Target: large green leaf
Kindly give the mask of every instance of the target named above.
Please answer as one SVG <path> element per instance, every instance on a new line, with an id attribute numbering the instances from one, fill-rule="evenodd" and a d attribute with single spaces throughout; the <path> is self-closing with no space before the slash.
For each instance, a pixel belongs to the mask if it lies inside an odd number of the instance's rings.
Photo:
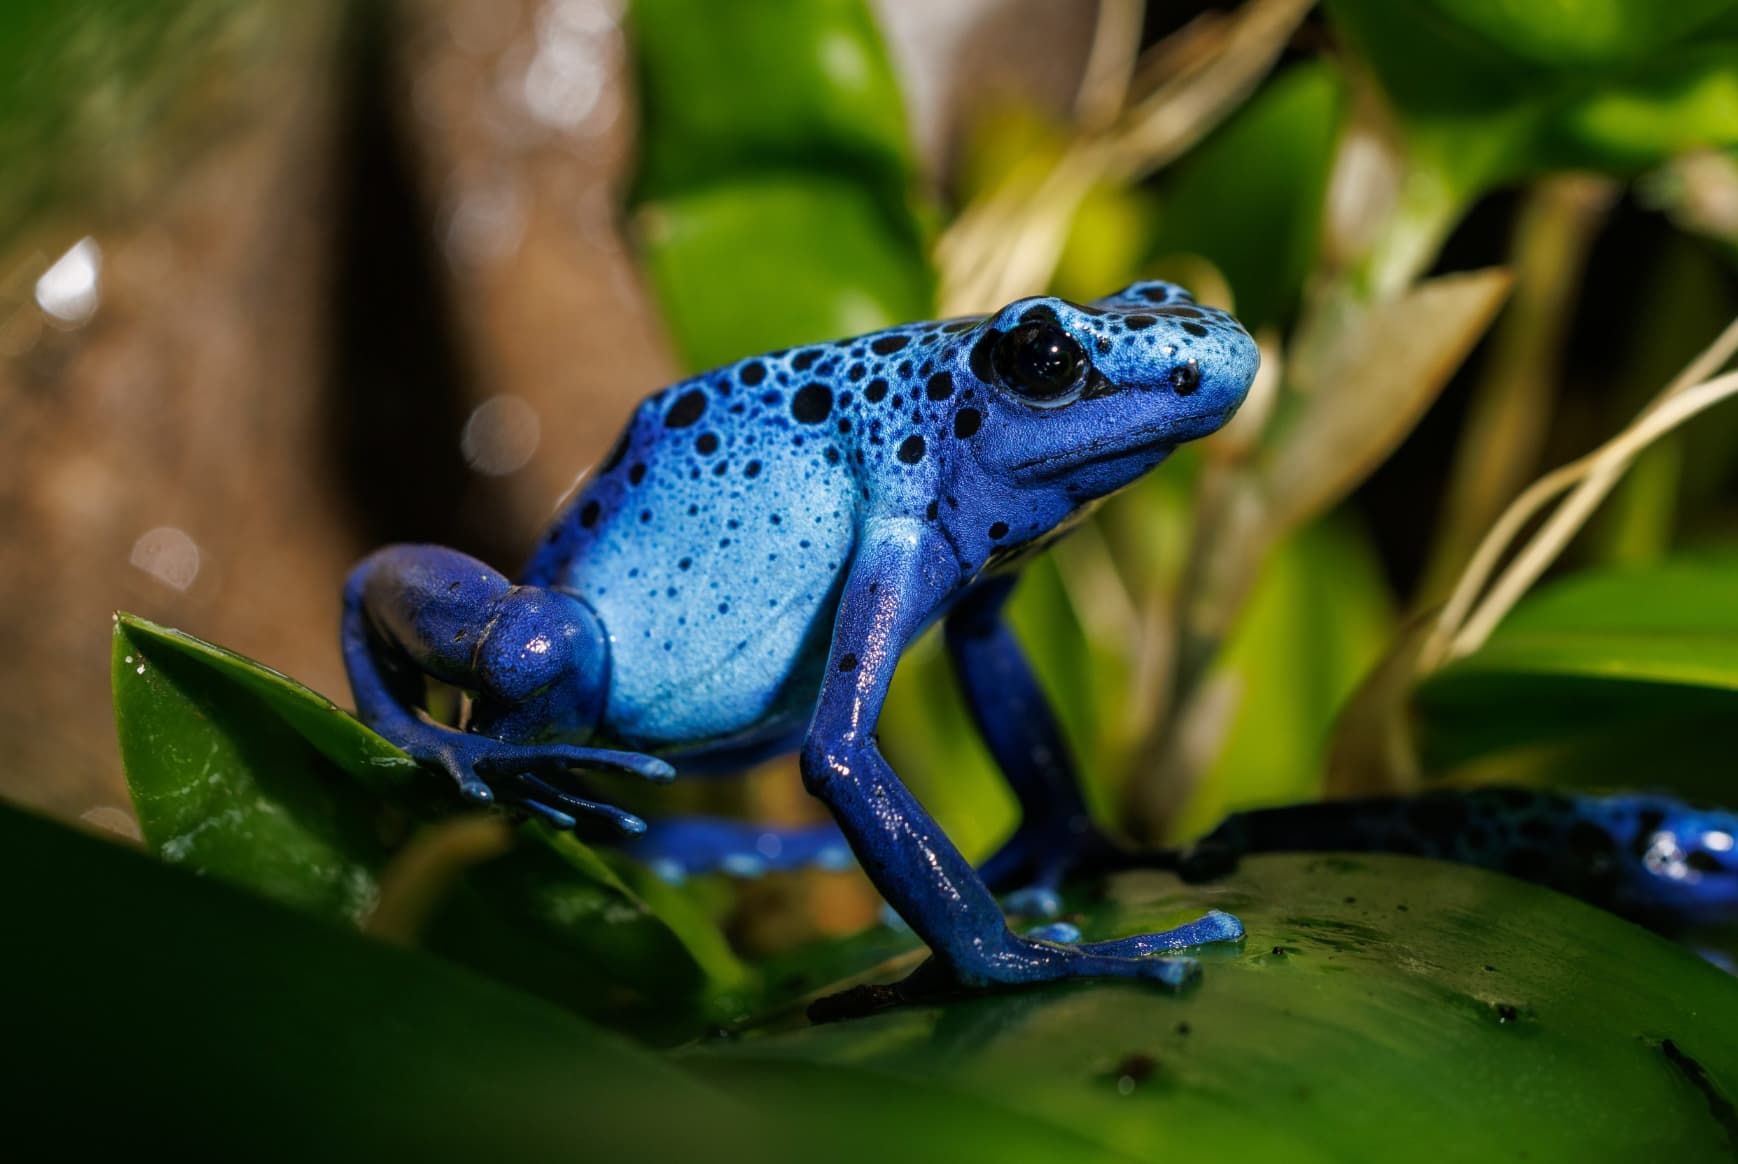
<path id="1" fill-rule="evenodd" d="M 1649 0 L 1544 0 L 1518 3 L 1513 0 L 1424 0 L 1424 5 L 1467 36 L 1484 44 L 1496 53 L 1530 67 L 1549 70 L 1608 66 L 1638 60 L 1700 31 L 1735 10 L 1731 0 L 1682 0 L 1665 6 Z"/>
<path id="2" fill-rule="evenodd" d="M 1682 948 L 1602 911 L 1502 875 L 1406 857 L 1276 856 L 1253 859 L 1222 885 L 1187 890 L 1167 875 L 1140 872 L 1114 879 L 1103 899 L 1081 904 L 1087 937 L 1109 937 L 1171 925 L 1209 905 L 1236 911 L 1250 931 L 1241 949 L 1205 951 L 1202 983 L 1179 996 L 1134 984 L 1084 983 L 904 1008 L 815 1028 L 791 1016 L 733 1041 L 702 1044 L 681 1059 L 719 1086 L 746 1097 L 774 1089 L 792 1109 L 823 1101 L 848 1078 L 865 1113 L 913 1086 L 1044 1124 L 1135 1159 L 1338 1161 L 1716 1159 L 1738 1150 L 1731 1098 L 1738 1093 L 1738 983 Z"/>
<path id="3" fill-rule="evenodd" d="M 736 1073 L 740 1098 L 545 1003 L 426 957 L 370 941 L 0 805 L 0 881 L 7 886 L 8 957 L 0 961 L 0 986 L 15 1003 L 0 1013 L 0 1044 L 15 1065 L 0 1096 L 9 1153 L 24 1159 L 107 1157 L 347 1161 L 694 1160 L 805 1164 L 820 1155 L 843 1164 L 878 1164 L 912 1155 L 994 1159 L 1009 1164 L 1124 1159 L 1094 1146 L 1092 1136 L 991 1102 L 939 1093 L 918 1079 L 903 1081 L 815 1065 L 793 1075 L 757 1065 Z"/>
<path id="4" fill-rule="evenodd" d="M 634 209 L 637 243 L 677 350 L 690 370 L 704 369 L 767 350 L 861 333 L 932 314 L 933 287 L 923 250 L 923 230 L 913 209 L 913 165 L 898 88 L 866 0 L 774 0 L 753 4 L 719 4 L 706 0 L 637 0 L 630 12 L 643 118 Z"/>
<path id="5" fill-rule="evenodd" d="M 634 221 L 642 259 L 684 363 L 692 369 L 708 368 L 760 352 L 866 332 L 930 315 L 932 291 L 928 271 L 911 236 L 862 183 L 818 173 L 783 172 L 725 182 L 666 197 L 640 206 Z"/>
<path id="6" fill-rule="evenodd" d="M 1330 0 L 1336 22 L 1364 54 L 1401 111 L 1433 181 L 1442 179 L 1468 196 L 1489 184 L 1553 169 L 1579 167 L 1629 173 L 1689 149 L 1726 147 L 1738 141 L 1738 6 L 1731 0 L 1697 0 L 1665 9 L 1649 0 L 1563 0 L 1559 3 L 1513 4 L 1497 0 Z"/>
<path id="7" fill-rule="evenodd" d="M 756 1144 L 770 1142 L 777 1128 L 650 1056 L 558 1009 L 435 960 L 375 943 L 0 806 L 0 877 L 5 885 L 9 955 L 0 961 L 0 980 L 13 1003 L 0 1018 L 0 1039 L 15 1066 L 0 1099 L 10 1150 L 28 1158 L 117 1155 L 195 1159 L 653 1160 L 744 1157 Z"/>
<path id="8" fill-rule="evenodd" d="M 1420 742 L 1428 768 L 1465 767 L 1574 784 L 1626 786 L 1660 784 L 1732 800 L 1731 758 L 1738 736 L 1738 558 L 1725 556 L 1673 560 L 1646 568 L 1584 572 L 1544 588 L 1517 607 L 1480 650 L 1433 675 L 1416 694 Z"/>
<path id="9" fill-rule="evenodd" d="M 896 204 L 903 200 L 912 165 L 899 91 L 870 7 L 861 0 L 760 0 L 753 4 L 719 4 L 709 0 L 634 0 L 630 12 L 642 114 L 639 198 L 659 198 L 729 179 L 760 176 L 770 168 L 856 174 Z"/>

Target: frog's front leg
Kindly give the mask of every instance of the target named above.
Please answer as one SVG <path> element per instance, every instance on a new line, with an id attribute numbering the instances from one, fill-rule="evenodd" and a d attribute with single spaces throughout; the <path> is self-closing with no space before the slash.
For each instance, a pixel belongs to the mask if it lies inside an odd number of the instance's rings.
<path id="1" fill-rule="evenodd" d="M 1016 795 L 1022 818 L 1014 834 L 980 869 L 981 878 L 996 892 L 1005 893 L 1008 908 L 1033 916 L 1052 916 L 1060 910 L 1059 888 L 1064 877 L 1076 869 L 1089 869 L 1114 857 L 1118 849 L 1094 826 L 1054 713 L 1002 612 L 1015 579 L 1005 574 L 975 586 L 950 612 L 945 625 L 947 647 L 975 724 Z"/>
<path id="2" fill-rule="evenodd" d="M 890 904 L 931 948 L 936 969 L 961 985 L 1019 984 L 1073 977 L 1142 977 L 1175 987 L 1192 978 L 1199 968 L 1193 959 L 1141 955 L 1145 950 L 1175 947 L 1163 934 L 1098 949 L 1016 936 L 1010 931 L 1000 908 L 974 870 L 904 786 L 879 753 L 874 731 L 900 651 L 958 586 L 958 567 L 941 537 L 915 522 L 889 522 L 867 528 L 842 594 L 826 674 L 801 762 L 806 787 L 829 806 L 860 863 Z M 1194 924 L 1189 940 L 1239 938 L 1242 929 L 1225 914 Z"/>
<path id="3" fill-rule="evenodd" d="M 573 768 L 613 771 L 662 782 L 675 774 L 665 761 L 640 754 L 546 742 L 553 737 L 581 737 L 595 725 L 608 692 L 608 641 L 592 610 L 576 598 L 556 590 L 517 586 L 478 560 L 444 547 L 400 545 L 379 550 L 354 569 L 345 587 L 342 646 L 360 718 L 420 762 L 447 773 L 469 800 L 519 805 L 558 828 L 572 828 L 579 817 L 597 818 L 630 835 L 646 829 L 639 817 L 582 795 L 570 783 Z M 468 732 L 432 723 L 420 714 L 426 676 L 474 693 Z"/>

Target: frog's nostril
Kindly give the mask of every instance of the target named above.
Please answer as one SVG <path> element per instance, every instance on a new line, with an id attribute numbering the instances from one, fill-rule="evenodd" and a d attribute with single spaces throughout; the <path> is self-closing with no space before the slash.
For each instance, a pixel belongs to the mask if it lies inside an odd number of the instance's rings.
<path id="1" fill-rule="evenodd" d="M 1196 360 L 1190 359 L 1173 367 L 1168 376 L 1172 388 L 1180 396 L 1192 395 L 1198 388 L 1200 383 L 1200 369 Z"/>

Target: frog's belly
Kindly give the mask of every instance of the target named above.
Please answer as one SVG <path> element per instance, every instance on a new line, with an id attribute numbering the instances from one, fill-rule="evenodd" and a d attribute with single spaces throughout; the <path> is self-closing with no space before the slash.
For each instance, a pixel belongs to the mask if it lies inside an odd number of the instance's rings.
<path id="1" fill-rule="evenodd" d="M 567 586 L 581 594 L 602 619 L 611 643 L 611 680 L 602 730 L 621 745 L 646 749 L 690 749 L 716 742 L 789 736 L 809 720 L 825 664 L 849 549 L 848 526 L 825 530 L 812 527 L 782 550 L 763 541 L 734 555 L 711 544 L 709 555 L 676 554 L 677 570 L 622 565 L 627 561 L 576 563 Z"/>
<path id="2" fill-rule="evenodd" d="M 697 745 L 739 737 L 784 734 L 793 719 L 807 720 L 814 704 L 830 640 L 837 603 L 836 587 L 832 592 L 801 591 L 769 601 L 763 616 L 753 619 L 703 622 L 634 617 L 635 612 L 599 610 L 607 628 L 611 628 L 612 664 L 610 692 L 603 726 L 610 735 L 628 745 L 650 749 Z"/>

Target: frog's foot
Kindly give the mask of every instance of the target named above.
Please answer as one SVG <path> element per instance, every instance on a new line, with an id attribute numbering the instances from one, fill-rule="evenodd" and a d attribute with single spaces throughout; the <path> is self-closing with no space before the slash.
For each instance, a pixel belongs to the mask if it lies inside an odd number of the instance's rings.
<path id="1" fill-rule="evenodd" d="M 1148 980 L 1169 989 L 1181 989 L 1200 976 L 1200 963 L 1192 957 L 1157 956 L 1161 951 L 1170 952 L 1220 942 L 1241 940 L 1246 933 L 1239 919 L 1216 909 L 1196 920 L 1171 930 L 1100 942 L 1081 943 L 1079 928 L 1062 921 L 1032 929 L 1023 937 L 1008 933 L 998 949 L 951 968 L 933 957 L 909 977 L 891 987 L 875 988 L 883 1002 L 913 1002 L 998 986 L 1014 986 L 1080 978 L 1130 978 Z M 822 1017 L 840 1017 L 856 1003 L 841 995 L 839 1016 L 823 1006 Z"/>
<path id="2" fill-rule="evenodd" d="M 1074 829 L 1053 826 L 1029 827 L 1023 824 L 1006 843 L 982 865 L 978 871 L 986 886 L 999 895 L 1007 913 L 1036 918 L 1051 918 L 1061 913 L 1060 887 L 1066 877 L 1103 868 L 1119 853 L 1118 846 L 1090 826 Z"/>
<path id="3" fill-rule="evenodd" d="M 854 863 L 852 852 L 833 823 L 801 827 L 776 827 L 729 819 L 694 816 L 655 820 L 650 831 L 625 844 L 625 852 L 650 866 L 662 878 L 676 884 L 691 876 L 717 872 L 742 878 L 805 868 L 834 870 L 849 869 Z"/>
<path id="4" fill-rule="evenodd" d="M 1194 921 L 1171 930 L 1094 943 L 1079 943 L 1077 930 L 1063 922 L 1044 927 L 1023 938 L 1008 933 L 1000 948 L 956 967 L 954 977 L 964 986 L 1014 985 L 1077 978 L 1112 977 L 1147 979 L 1173 989 L 1187 984 L 1199 975 L 1199 964 L 1194 958 L 1155 956 L 1159 951 L 1175 951 L 1218 942 L 1241 940 L 1245 934 L 1242 924 L 1230 914 L 1215 910 Z"/>
<path id="5" fill-rule="evenodd" d="M 633 836 L 646 832 L 645 822 L 630 812 L 583 796 L 573 776 L 575 770 L 631 775 L 652 782 L 669 782 L 676 773 L 665 761 L 643 754 L 562 744 L 516 744 L 480 735 L 435 728 L 425 737 L 407 742 L 404 749 L 415 759 L 452 777 L 465 799 L 477 804 L 494 803 L 526 811 L 559 830 L 572 830 L 582 818 L 602 822 L 624 835 Z"/>

